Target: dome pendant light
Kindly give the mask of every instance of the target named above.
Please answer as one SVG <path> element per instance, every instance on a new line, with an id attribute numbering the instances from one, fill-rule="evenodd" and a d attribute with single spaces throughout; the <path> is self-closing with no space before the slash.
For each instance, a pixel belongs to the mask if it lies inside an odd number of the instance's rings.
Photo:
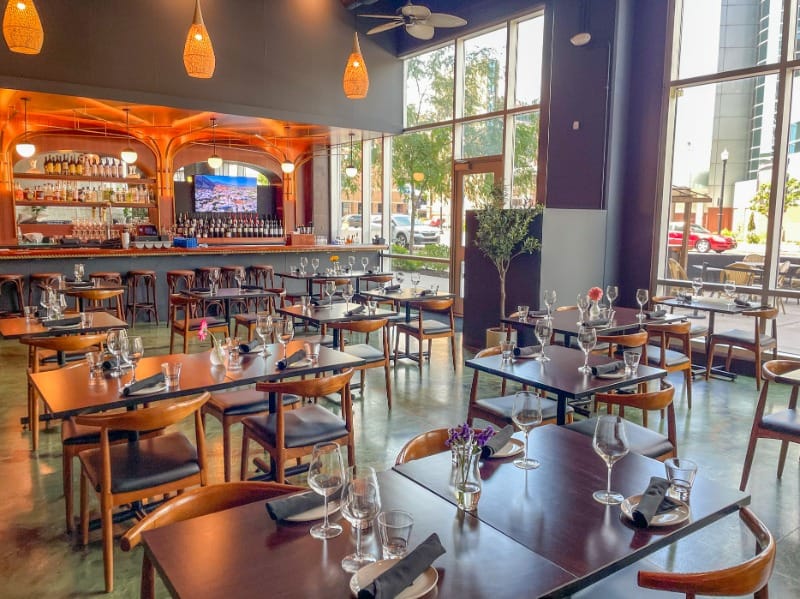
<path id="1" fill-rule="evenodd" d="M 185 70 L 190 77 L 207 79 L 212 77 L 215 69 L 215 55 L 210 37 L 204 23 L 199 0 L 196 0 L 193 22 L 187 34 L 183 56 Z"/>
<path id="2" fill-rule="evenodd" d="M 137 161 L 138 156 L 137 152 L 130 146 L 129 142 L 128 145 L 121 151 L 120 156 L 123 161 L 127 164 L 133 164 Z M 126 117 L 126 138 L 130 139 L 129 126 L 129 107 L 125 109 Z"/>
<path id="3" fill-rule="evenodd" d="M 207 160 L 209 167 L 215 170 L 221 167 L 223 163 L 223 159 L 217 155 L 216 150 L 216 140 L 215 136 L 216 122 L 216 118 L 212 117 L 211 119 L 212 135 L 212 143 L 213 151 L 211 156 Z"/>
<path id="4" fill-rule="evenodd" d="M 356 177 L 358 170 L 353 162 L 353 141 L 354 133 L 349 133 L 350 139 L 350 156 L 348 165 L 346 165 L 345 170 L 345 174 L 350 178 Z"/>
<path id="5" fill-rule="evenodd" d="M 346 97 L 350 99 L 364 99 L 367 95 L 369 84 L 369 79 L 367 69 L 360 48 L 357 33 L 354 33 L 354 41 L 352 51 L 348 58 L 343 77 L 343 89 Z"/>
<path id="6" fill-rule="evenodd" d="M 40 53 L 43 43 L 43 30 L 37 10 L 32 0 L 8 0 L 3 19 L 3 33 L 5 41 L 12 52 L 31 55 Z"/>
<path id="7" fill-rule="evenodd" d="M 27 141 L 28 132 L 27 119 L 27 105 L 29 101 L 29 98 L 22 98 L 24 106 L 24 132 L 22 142 L 16 144 L 15 150 L 22 158 L 30 158 L 35 153 L 36 149 L 34 144 Z"/>

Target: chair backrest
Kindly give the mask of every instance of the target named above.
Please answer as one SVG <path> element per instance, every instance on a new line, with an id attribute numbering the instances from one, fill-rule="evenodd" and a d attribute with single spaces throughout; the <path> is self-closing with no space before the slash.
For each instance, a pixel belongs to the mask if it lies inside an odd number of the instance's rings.
<path id="1" fill-rule="evenodd" d="M 680 280 L 687 280 L 688 278 L 687 274 L 684 268 L 678 261 L 673 258 L 668 258 L 668 266 L 670 278 Z"/>
<path id="2" fill-rule="evenodd" d="M 690 337 L 691 323 L 686 321 L 672 323 L 648 323 L 646 327 L 649 337 L 649 341 L 662 348 L 667 348 L 672 340 L 678 340 L 682 346 L 680 351 L 690 357 L 691 347 L 691 341 Z M 665 353 L 662 351 L 662 364 L 665 359 Z"/>
<path id="3" fill-rule="evenodd" d="M 413 305 L 421 312 L 433 312 L 440 313 L 451 312 L 454 304 L 454 298 L 448 298 L 446 299 L 431 299 L 413 303 Z"/>
<path id="4" fill-rule="evenodd" d="M 382 275 L 372 275 L 359 278 L 362 282 L 366 282 L 368 284 L 365 288 L 370 289 L 370 283 L 374 283 L 380 285 L 391 282 L 393 279 L 393 275 L 389 274 Z"/>
<path id="5" fill-rule="evenodd" d="M 343 400 L 343 413 L 349 412 L 350 395 L 349 390 L 349 384 L 354 371 L 351 367 L 338 374 L 309 379 L 268 382 L 260 382 L 256 384 L 256 390 L 259 391 L 278 394 L 279 398 L 276 403 L 278 412 L 283 411 L 283 402 L 279 399 L 282 394 L 292 394 L 304 397 L 321 397 L 335 393 L 339 393 Z"/>
<path id="6" fill-rule="evenodd" d="M 400 451 L 396 459 L 396 464 L 401 464 L 448 450 L 446 443 L 449 435 L 447 428 L 440 428 L 421 433 L 407 442 Z"/>
<path id="7" fill-rule="evenodd" d="M 767 325 L 770 325 L 770 334 L 774 339 L 777 334 L 777 317 L 779 309 L 776 307 L 762 307 L 760 308 L 743 311 L 742 315 L 754 318 L 754 339 L 756 344 L 760 344 L 760 334 L 765 333 L 767 329 Z"/>
<path id="8" fill-rule="evenodd" d="M 597 343 L 608 343 L 608 356 L 613 356 L 616 347 L 616 351 L 623 349 L 631 349 L 642 348 L 642 359 L 646 361 L 646 347 L 649 337 L 647 331 L 639 331 L 635 333 L 614 335 L 597 335 Z"/>
<path id="9" fill-rule="evenodd" d="M 381 319 L 365 319 L 343 322 L 330 323 L 326 326 L 331 329 L 336 329 L 362 333 L 367 333 L 377 331 L 386 326 L 388 319 L 385 318 Z M 344 347 L 343 341 L 345 340 L 341 336 L 342 342 L 341 347 Z"/>
<path id="10" fill-rule="evenodd" d="M 29 346 L 29 361 L 28 365 L 32 373 L 40 372 L 40 355 L 43 350 L 48 350 L 63 353 L 88 351 L 94 348 L 102 349 L 107 333 L 93 333 L 84 335 L 69 335 L 49 337 L 45 336 L 24 336 L 20 338 L 20 342 Z"/>
<path id="11" fill-rule="evenodd" d="M 176 400 L 159 402 L 148 407 L 137 410 L 114 413 L 105 413 L 78 415 L 74 417 L 77 424 L 98 427 L 104 434 L 108 429 L 140 432 L 154 430 L 166 427 L 177 423 L 193 413 L 200 414 L 200 410 L 210 397 L 210 393 L 205 392 L 197 396 L 189 399 L 183 398 Z"/>
<path id="12" fill-rule="evenodd" d="M 620 416 L 624 416 L 624 411 L 627 406 L 644 412 L 662 410 L 667 410 L 667 436 L 677 456 L 677 435 L 674 405 L 674 386 L 662 379 L 660 389 L 652 391 L 639 391 L 632 393 L 619 393 L 615 392 L 605 393 L 597 393 L 595 397 L 598 403 L 606 403 L 610 414 L 612 405 L 618 405 Z M 646 426 L 646 419 L 642 419 Z"/>
<path id="13" fill-rule="evenodd" d="M 117 289 L 111 289 L 93 288 L 91 289 L 82 289 L 79 294 L 84 300 L 93 301 L 102 301 L 121 296 L 125 293 L 123 288 Z"/>
<path id="14" fill-rule="evenodd" d="M 752 284 L 754 275 L 753 269 L 752 265 L 746 262 L 734 262 L 723 269 L 720 273 L 720 282 L 732 281 L 737 285 L 742 285 L 747 286 Z"/>
<path id="15" fill-rule="evenodd" d="M 638 576 L 638 583 L 640 587 L 683 593 L 688 597 L 693 597 L 697 594 L 717 596 L 722 595 L 740 596 L 760 593 L 756 596 L 767 597 L 766 591 L 761 595 L 762 589 L 766 589 L 773 570 L 776 553 L 776 543 L 771 533 L 749 508 L 740 508 L 739 513 L 740 517 L 757 539 L 757 554 L 752 558 L 740 564 L 717 571 L 686 573 L 639 571 Z"/>
<path id="16" fill-rule="evenodd" d="M 762 364 L 762 375 L 765 381 L 772 381 L 786 373 L 800 369 L 800 360 L 782 360 L 780 359 L 767 361 Z"/>

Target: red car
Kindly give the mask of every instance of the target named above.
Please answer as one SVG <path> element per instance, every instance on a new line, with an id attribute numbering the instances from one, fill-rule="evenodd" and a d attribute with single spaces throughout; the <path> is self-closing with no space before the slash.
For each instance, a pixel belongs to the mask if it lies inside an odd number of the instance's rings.
<path id="1" fill-rule="evenodd" d="M 690 226 L 690 231 L 688 243 L 688 249 L 704 253 L 712 250 L 718 253 L 728 250 L 736 248 L 737 244 L 736 240 L 731 237 L 716 234 L 709 231 L 700 225 L 692 223 Z M 685 223 L 679 222 L 669 224 L 668 241 L 669 247 L 678 247 L 682 245 Z"/>

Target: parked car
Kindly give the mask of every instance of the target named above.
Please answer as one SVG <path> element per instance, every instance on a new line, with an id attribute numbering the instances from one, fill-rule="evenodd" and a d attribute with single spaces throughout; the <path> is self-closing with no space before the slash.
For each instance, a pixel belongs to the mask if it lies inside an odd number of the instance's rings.
<path id="1" fill-rule="evenodd" d="M 731 237 L 713 233 L 698 224 L 691 223 L 689 231 L 688 249 L 697 251 L 702 253 L 706 253 L 711 250 L 720 253 L 724 251 L 736 248 L 737 244 L 736 240 Z M 682 245 L 685 223 L 679 222 L 669 224 L 668 239 L 668 245 L 671 247 L 678 247 Z"/>
<path id="2" fill-rule="evenodd" d="M 411 236 L 411 220 L 409 215 L 403 214 L 392 214 L 391 219 L 391 239 L 396 244 L 407 247 Z M 440 239 L 440 230 L 417 221 L 414 225 L 414 245 L 425 245 L 439 243 Z M 354 237 L 356 241 L 360 241 L 362 218 L 360 214 L 352 214 L 343 218 L 340 233 L 346 237 Z M 381 236 L 382 215 L 371 216 L 370 237 Z"/>

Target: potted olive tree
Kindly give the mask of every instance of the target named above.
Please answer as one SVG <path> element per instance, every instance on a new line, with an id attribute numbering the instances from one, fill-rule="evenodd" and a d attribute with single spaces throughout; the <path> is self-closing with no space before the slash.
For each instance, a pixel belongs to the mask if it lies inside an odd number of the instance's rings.
<path id="1" fill-rule="evenodd" d="M 507 193 L 502 186 L 496 186 L 480 200 L 476 202 L 475 216 L 477 221 L 477 228 L 474 243 L 483 254 L 496 268 L 499 279 L 500 303 L 500 318 L 506 318 L 506 299 L 507 295 L 506 284 L 508 271 L 512 261 L 524 254 L 532 254 L 541 248 L 540 240 L 530 233 L 532 223 L 543 209 L 525 198 L 518 207 L 507 207 Z M 498 343 L 492 339 L 487 330 L 487 347 Z M 499 332 L 501 339 L 505 329 L 501 326 L 494 330 Z"/>

